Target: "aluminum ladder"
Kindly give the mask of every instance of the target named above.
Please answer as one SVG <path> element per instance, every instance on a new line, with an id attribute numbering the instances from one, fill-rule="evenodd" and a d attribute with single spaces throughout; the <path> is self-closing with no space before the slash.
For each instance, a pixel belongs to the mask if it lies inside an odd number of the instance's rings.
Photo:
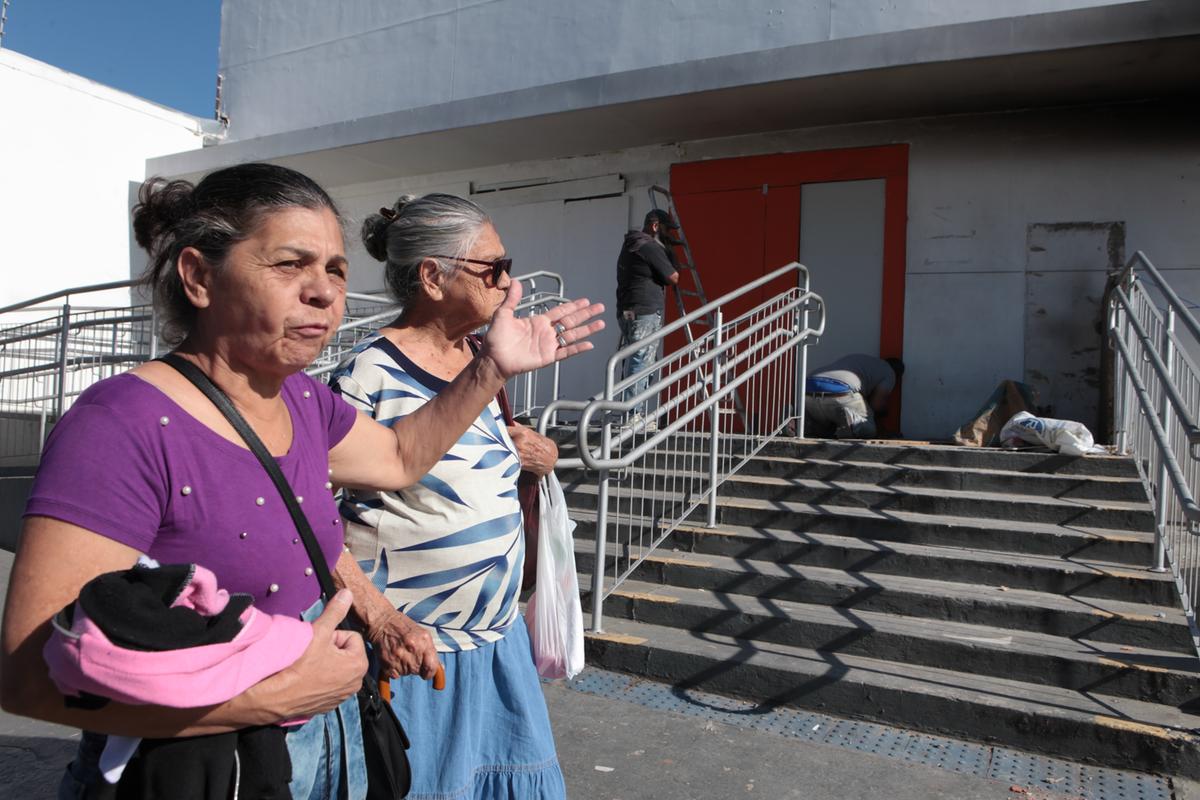
<path id="1" fill-rule="evenodd" d="M 680 281 L 674 288 L 673 294 L 679 318 L 685 318 L 689 312 L 685 304 L 685 298 L 696 300 L 696 308 L 700 308 L 708 304 L 699 272 L 695 265 L 694 257 L 683 228 L 682 221 L 674 203 L 673 196 L 669 189 L 659 185 L 652 185 L 648 191 L 652 207 L 656 210 L 665 210 L 678 226 L 678 246 L 683 250 L 683 259 L 673 258 L 680 276 Z M 740 392 L 735 391 L 733 395 L 735 410 L 745 431 L 749 431 L 749 422 Z M 682 326 L 689 345 L 695 342 L 695 338 L 691 322 Z M 716 327 L 717 320 L 711 311 L 702 318 L 710 331 Z M 691 280 L 691 289 L 684 285 L 685 276 Z M 710 386 L 712 381 L 706 377 L 705 385 Z M 659 202 L 660 196 L 666 203 L 660 207 Z M 674 247 L 670 247 L 672 253 L 674 256 Z"/>

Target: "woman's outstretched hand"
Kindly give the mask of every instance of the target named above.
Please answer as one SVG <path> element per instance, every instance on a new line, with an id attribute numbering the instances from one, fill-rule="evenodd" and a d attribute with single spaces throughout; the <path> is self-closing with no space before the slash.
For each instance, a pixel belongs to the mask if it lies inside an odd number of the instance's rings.
<path id="1" fill-rule="evenodd" d="M 484 349 L 506 379 L 591 349 L 593 345 L 586 340 L 590 335 L 603 329 L 604 321 L 595 318 L 605 310 L 603 304 L 592 304 L 585 298 L 565 303 L 542 314 L 521 318 L 514 316 L 523 292 L 520 281 L 513 280 L 505 300 L 494 314 L 484 341 Z"/>

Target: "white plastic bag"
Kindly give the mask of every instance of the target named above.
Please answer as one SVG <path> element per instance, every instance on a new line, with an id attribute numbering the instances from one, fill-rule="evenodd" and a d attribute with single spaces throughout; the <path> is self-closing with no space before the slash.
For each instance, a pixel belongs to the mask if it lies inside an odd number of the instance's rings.
<path id="1" fill-rule="evenodd" d="M 1005 425 L 1000 434 L 1001 442 L 1009 446 L 1017 442 L 1025 442 L 1049 447 L 1067 455 L 1076 456 L 1106 452 L 1105 448 L 1095 445 L 1091 432 L 1080 422 L 1037 417 L 1023 410 L 1014 415 Z"/>
<path id="2" fill-rule="evenodd" d="M 533 654 L 538 674 L 544 678 L 570 678 L 582 671 L 584 664 L 583 618 L 574 557 L 573 531 L 576 524 L 568 517 L 565 497 L 557 477 L 552 473 L 542 480 L 539 487 L 539 522 L 536 590 L 528 601 L 525 616 L 530 635 Z"/>

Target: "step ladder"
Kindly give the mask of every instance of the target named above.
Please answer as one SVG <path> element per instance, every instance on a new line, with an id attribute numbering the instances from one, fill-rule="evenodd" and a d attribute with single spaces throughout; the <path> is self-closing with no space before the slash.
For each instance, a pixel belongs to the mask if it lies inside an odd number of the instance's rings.
<path id="1" fill-rule="evenodd" d="M 678 246 L 683 250 L 683 258 L 673 257 L 680 280 L 672 293 L 674 297 L 678 314 L 681 319 L 689 313 L 685 299 L 694 301 L 693 311 L 703 307 L 709 302 L 703 288 L 701 278 L 683 228 L 682 220 L 675 206 L 672 193 L 665 187 L 653 184 L 648 190 L 652 207 L 656 210 L 665 210 L 678 226 Z M 749 426 L 746 411 L 739 391 L 733 391 L 735 409 L 744 431 L 749 431 Z M 702 317 L 709 332 L 717 325 L 715 315 L 710 312 Z M 692 344 L 696 341 L 691 322 L 687 323 L 683 327 L 688 344 Z M 708 394 L 709 379 L 704 375 L 705 394 Z M 674 248 L 669 248 L 672 254 L 678 256 Z M 685 285 L 685 279 L 690 280 L 690 288 Z"/>
<path id="2" fill-rule="evenodd" d="M 683 259 L 674 258 L 680 279 L 673 292 L 679 317 L 683 318 L 688 312 L 685 303 L 685 298 L 696 300 L 694 308 L 702 307 L 708 303 L 698 271 L 695 266 L 694 257 L 683 228 L 681 219 L 676 209 L 671 192 L 663 186 L 653 185 L 648 189 L 652 206 L 656 210 L 665 210 L 678 226 L 679 245 L 683 252 Z M 696 340 L 690 323 L 683 327 L 689 345 Z M 710 313 L 703 318 L 710 331 L 715 325 L 715 317 Z M 685 285 L 685 278 L 690 279 L 690 288 Z M 670 248 L 673 255 L 677 255 L 674 248 Z M 660 206 L 660 197 L 665 203 Z"/>

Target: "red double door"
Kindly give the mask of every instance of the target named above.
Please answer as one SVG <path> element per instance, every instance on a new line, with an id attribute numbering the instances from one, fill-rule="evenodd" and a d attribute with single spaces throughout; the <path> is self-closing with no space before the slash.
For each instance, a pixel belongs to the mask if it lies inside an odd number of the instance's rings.
<path id="1" fill-rule="evenodd" d="M 832 350 L 835 341 L 883 357 L 901 357 L 903 341 L 908 146 L 896 145 L 733 158 L 680 164 L 671 167 L 671 191 L 709 301 L 795 260 L 810 267 L 813 292 L 838 294 L 839 304 L 827 297 L 829 346 L 819 346 L 812 359 L 819 362 L 845 354 Z M 726 317 L 745 312 L 795 284 L 793 278 L 766 285 L 726 310 Z M 882 428 L 894 432 L 899 419 L 899 392 Z M 876 245 L 863 252 L 860 240 L 877 236 Z M 825 263 L 806 263 L 802 256 L 808 244 L 807 255 Z M 838 207 L 837 193 L 852 199 Z M 839 260 L 838 253 L 856 253 L 854 258 Z M 804 202 L 812 204 L 806 226 Z M 668 304 L 668 320 L 676 315 L 672 304 Z M 802 232 L 813 240 L 802 242 Z"/>

